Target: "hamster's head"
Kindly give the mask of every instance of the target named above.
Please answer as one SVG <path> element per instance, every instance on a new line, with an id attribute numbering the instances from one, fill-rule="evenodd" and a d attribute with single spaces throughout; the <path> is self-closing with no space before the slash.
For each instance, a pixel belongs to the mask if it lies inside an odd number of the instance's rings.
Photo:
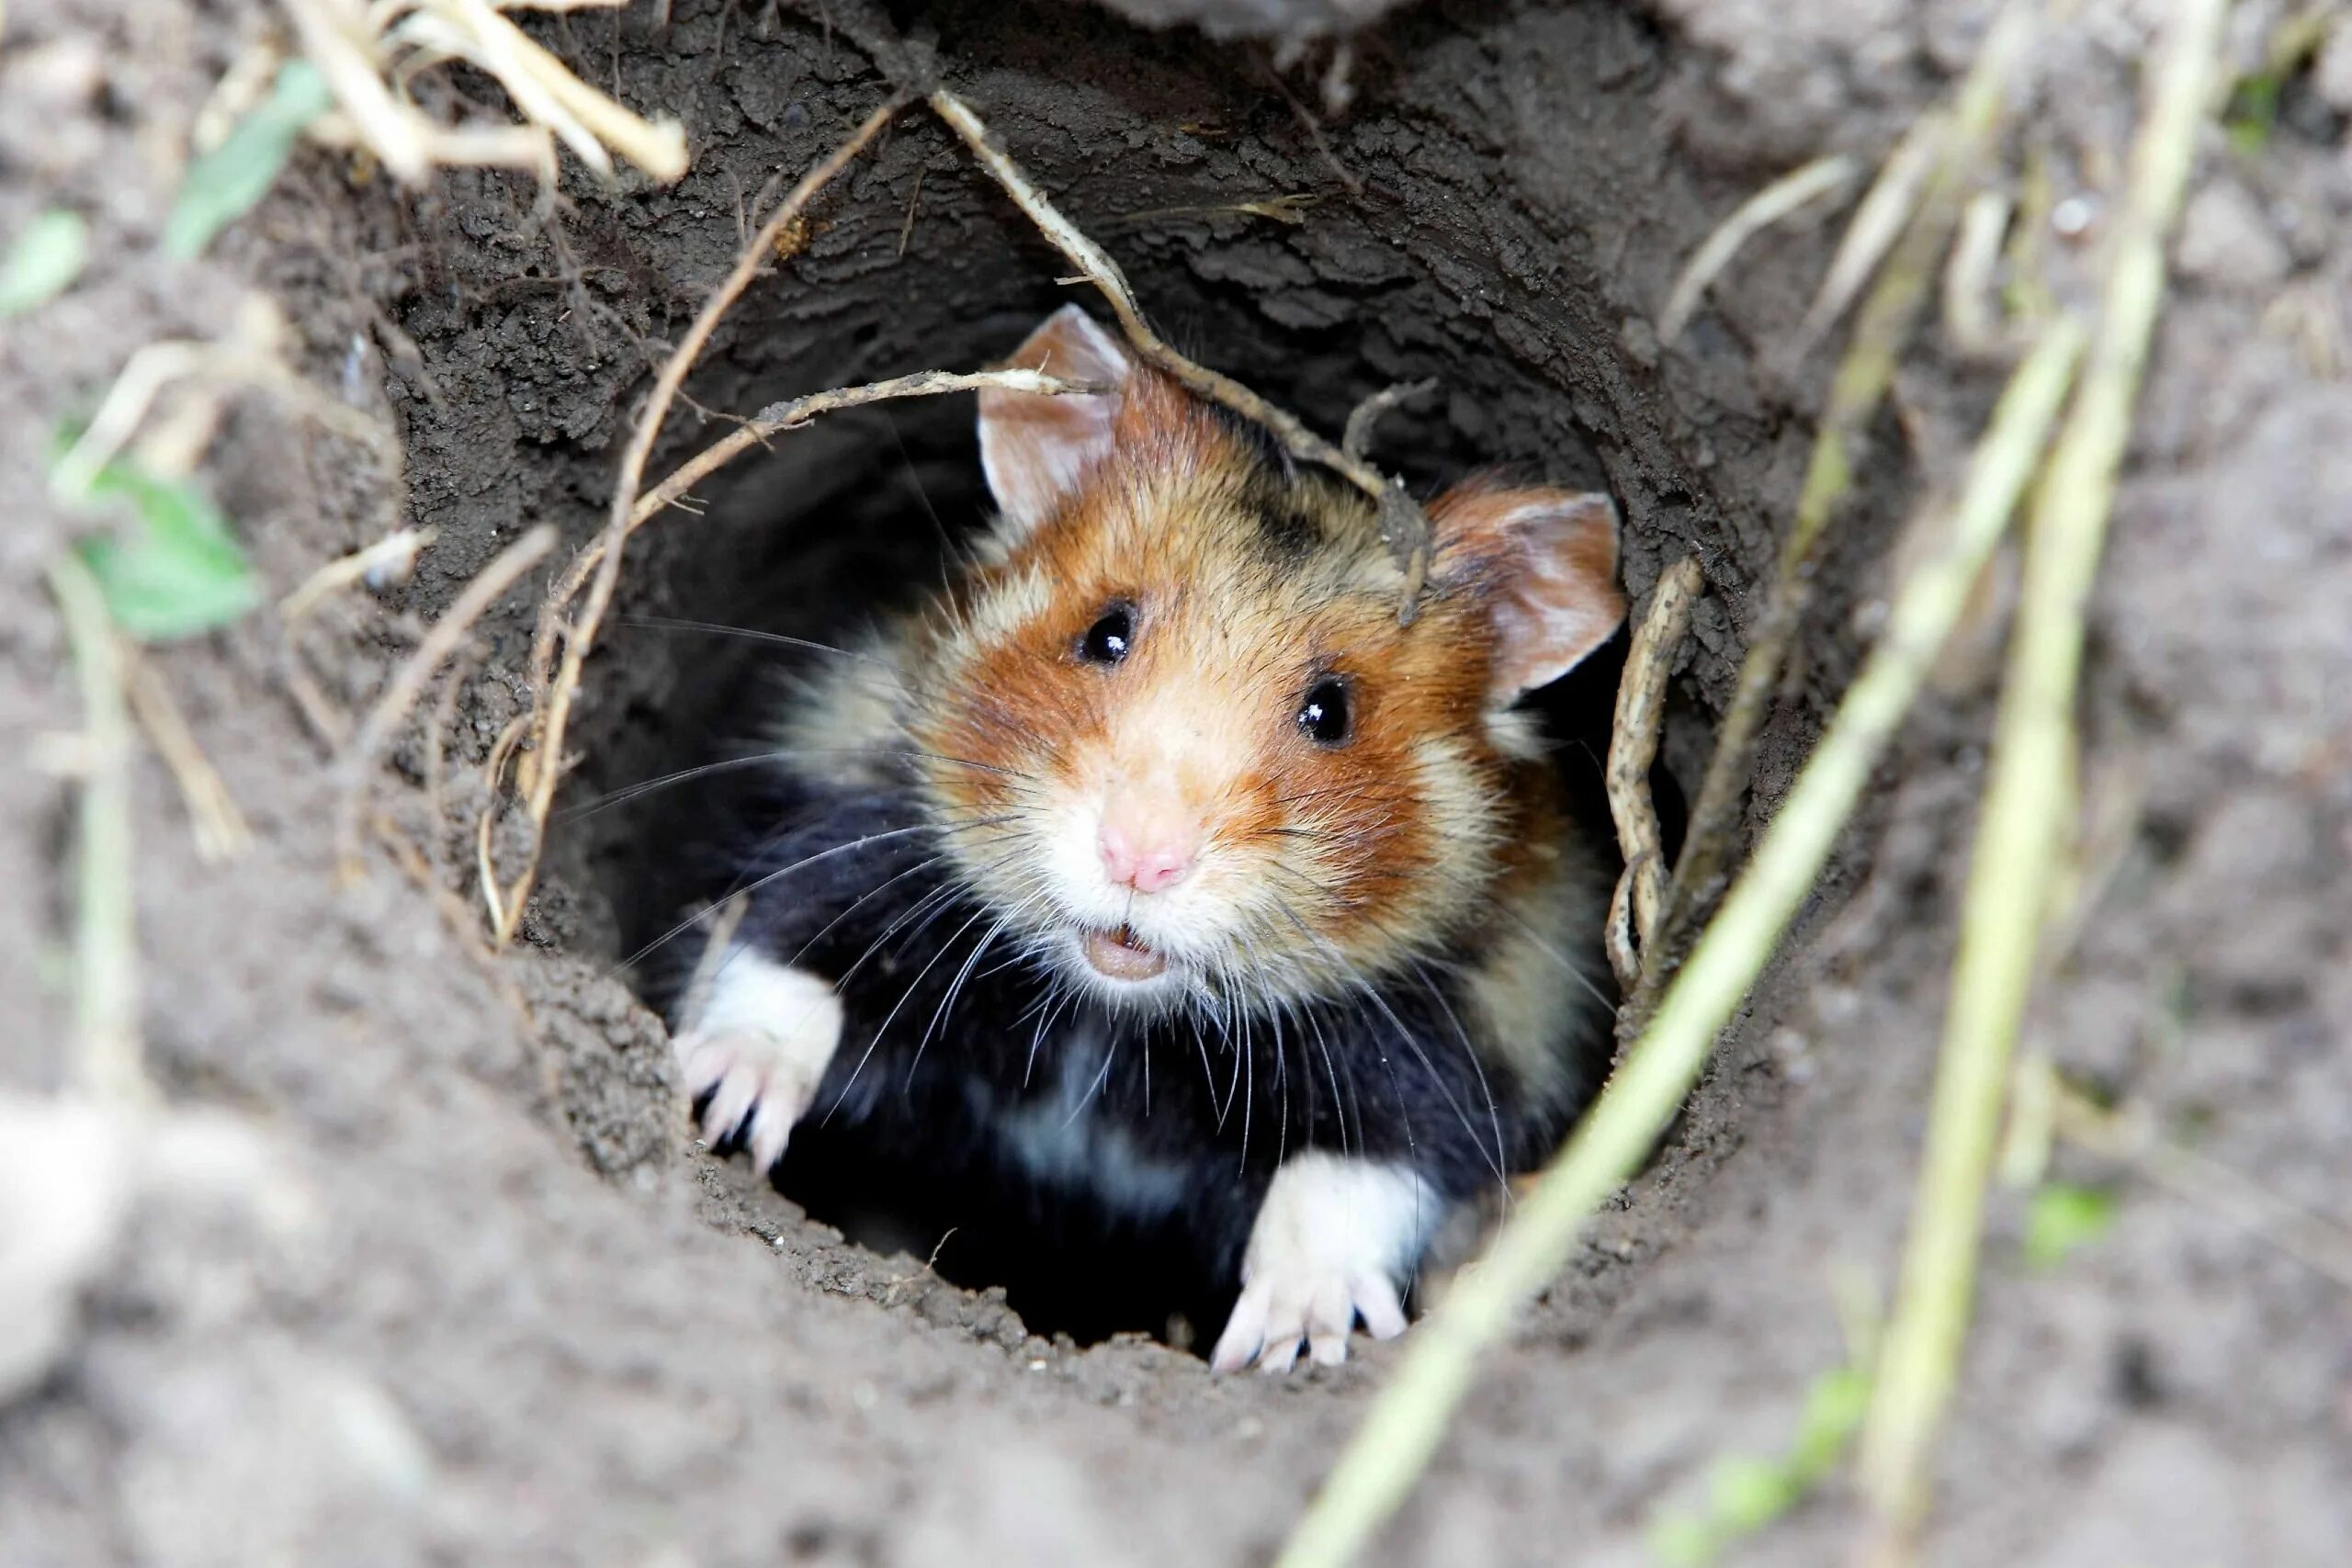
<path id="1" fill-rule="evenodd" d="M 1511 705 L 1589 654 L 1621 622 L 1615 509 L 1605 496 L 1473 483 L 1430 505 L 1438 537 L 1419 616 L 1399 625 L 1402 583 L 1367 498 L 1320 473 L 1293 469 L 1263 439 L 1144 366 L 1074 306 L 1048 319 L 1013 361 L 1107 389 L 1080 396 L 981 392 L 979 445 L 1000 519 L 916 645 L 910 735 L 947 855 L 991 911 L 1006 946 L 1023 945 L 1063 980 L 1119 1008 L 1265 1011 L 1343 994 L 1432 953 L 1487 917 L 1500 879 L 1561 851 L 1529 796 L 1540 777 L 1531 725 Z"/>

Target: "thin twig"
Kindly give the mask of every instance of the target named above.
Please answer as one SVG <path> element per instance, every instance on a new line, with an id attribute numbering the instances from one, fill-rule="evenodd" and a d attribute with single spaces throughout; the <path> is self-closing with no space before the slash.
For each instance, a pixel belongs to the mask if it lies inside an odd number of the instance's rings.
<path id="1" fill-rule="evenodd" d="M 1378 507 L 1384 536 L 1406 578 L 1398 620 L 1410 624 L 1427 575 L 1433 534 L 1428 516 L 1400 483 L 1317 435 L 1301 421 L 1231 378 L 1192 362 L 1161 339 L 1145 321 L 1131 288 L 1115 261 L 1056 209 L 967 103 L 944 87 L 930 94 L 929 104 L 1040 231 L 1106 299 L 1131 344 L 1148 360 L 1195 394 L 1220 404 L 1268 429 L 1295 458 L 1334 470 L 1373 500 Z"/>
<path id="2" fill-rule="evenodd" d="M 925 371 L 864 385 L 835 389 L 769 406 L 682 466 L 638 502 L 631 513 L 625 537 L 670 507 L 680 506 L 692 489 L 727 463 L 778 434 L 801 427 L 820 414 L 886 400 L 994 388 L 1046 395 L 1099 392 L 1102 389 L 1091 383 L 1065 381 L 1031 369 L 1007 369 L 967 373 Z M 571 562 L 551 593 L 552 604 L 569 603 L 604 556 L 601 538 L 588 544 Z"/>
<path id="3" fill-rule="evenodd" d="M 205 754 L 193 731 L 153 662 L 125 649 L 127 693 L 136 717 L 175 780 L 188 814 L 199 859 L 215 863 L 237 857 L 252 846 L 252 833 L 231 792 Z"/>
<path id="4" fill-rule="evenodd" d="M 1751 861 L 1668 989 L 1646 1034 L 1634 1046 L 1573 1136 L 1520 1202 L 1485 1260 L 1463 1275 L 1446 1299 L 1418 1329 L 1404 1359 L 1278 1559 L 1278 1568 L 1336 1568 L 1351 1561 L 1412 1488 L 1469 1385 L 1480 1355 L 1508 1331 L 1514 1313 L 1558 1274 L 1587 1216 L 1637 1168 L 1697 1079 L 1714 1040 L 1770 958 L 1782 931 L 1807 896 L 1877 762 L 1920 689 L 2037 462 L 2082 344 L 2081 329 L 2067 320 L 2055 324 L 2013 378 L 1981 444 L 1943 551 L 1923 559 L 1897 590 L 1884 633 L 1849 689 Z"/>
<path id="5" fill-rule="evenodd" d="M 1435 390 L 1440 384 L 1435 377 L 1410 382 L 1392 385 L 1367 397 L 1351 411 L 1342 433 L 1341 450 L 1351 458 L 1365 459 L 1375 423 L 1389 412 L 1404 402 Z"/>
<path id="6" fill-rule="evenodd" d="M 1678 278 L 1657 320 L 1657 334 L 1662 344 L 1678 340 L 1710 287 L 1750 238 L 1820 198 L 1844 188 L 1859 170 L 1855 159 L 1838 153 L 1815 159 L 1760 189 L 1739 206 L 1699 247 Z"/>
<path id="7" fill-rule="evenodd" d="M 601 544 L 601 557 L 582 606 L 566 620 L 569 597 L 551 597 L 543 610 L 534 641 L 531 671 L 537 746 L 524 778 L 531 836 L 524 866 L 505 889 L 486 888 L 501 946 L 511 938 L 536 878 L 553 796 L 562 772 L 563 744 L 584 662 L 618 584 L 623 544 L 631 528 L 646 464 L 673 400 L 722 317 L 770 258 L 778 241 L 802 216 L 815 196 L 858 156 L 896 114 L 901 100 L 894 98 L 875 108 L 851 135 L 802 177 L 742 250 L 658 376 L 624 454 Z M 560 667 L 553 653 L 560 639 L 563 648 Z"/>
<path id="8" fill-rule="evenodd" d="M 1854 457 L 1911 333 L 1953 222 L 1960 193 L 1991 148 L 2010 77 L 2033 35 L 2037 11 L 2030 0 L 2010 0 L 1989 32 L 1957 98 L 1951 130 L 1916 214 L 1863 308 L 1851 345 L 1836 372 L 1791 529 L 1759 614 L 1747 629 L 1748 644 L 1733 696 L 1719 726 L 1715 750 L 1692 807 L 1684 852 L 1675 872 L 1658 940 L 1662 953 L 1672 953 L 1701 920 L 1731 857 L 1757 741 L 1811 595 L 1811 565 L 1828 524 L 1851 485 Z M 1652 963 L 1625 1015 L 1635 1031 L 1648 1016 L 1664 978 L 1664 964 Z"/>
<path id="9" fill-rule="evenodd" d="M 2115 230 L 2092 357 L 2037 496 L 1983 809 L 1971 866 L 1928 1134 L 1898 1298 L 1875 1384 L 1857 1473 L 1875 1516 L 1870 1560 L 1903 1562 L 1928 1504 L 1930 1457 L 1945 1417 L 1972 1307 L 1984 1201 L 2011 1055 L 2050 903 L 2052 869 L 2063 850 L 2076 741 L 2074 715 L 2089 598 L 2165 281 L 2164 243 L 2180 206 L 2216 77 L 2227 0 L 2185 0 L 2173 9 Z"/>
<path id="10" fill-rule="evenodd" d="M 1686 556 L 1662 572 L 1631 645 L 1618 691 L 1606 770 L 1606 791 L 1630 889 L 1633 935 L 1643 962 L 1650 963 L 1667 887 L 1666 859 L 1660 829 L 1649 787 L 1649 775 L 1658 750 L 1667 682 L 1704 580 L 1697 559 Z M 1621 987 L 1638 978 L 1639 970 L 1620 976 Z"/>
<path id="11" fill-rule="evenodd" d="M 76 1046 L 72 1073 L 85 1093 L 117 1103 L 145 1104 L 156 1098 L 142 1063 L 130 769 L 133 736 L 127 708 L 121 643 L 97 583 L 78 556 L 67 551 L 55 555 L 47 568 L 76 670 L 86 741 L 78 814 L 74 950 Z"/>
<path id="12" fill-rule="evenodd" d="M 413 570 L 417 555 L 437 537 L 437 528 L 402 527 L 360 550 L 343 556 L 319 568 L 279 602 L 280 617 L 289 623 L 304 618 L 330 595 L 358 583 L 394 583 L 404 580 Z"/>
<path id="13" fill-rule="evenodd" d="M 558 536 L 554 525 L 542 523 L 516 539 L 483 568 L 450 604 L 400 668 L 358 726 L 339 761 L 341 793 L 336 844 L 344 876 L 356 875 L 361 806 L 368 777 L 384 747 L 432 675 L 458 649 L 479 618 L 553 549 Z"/>

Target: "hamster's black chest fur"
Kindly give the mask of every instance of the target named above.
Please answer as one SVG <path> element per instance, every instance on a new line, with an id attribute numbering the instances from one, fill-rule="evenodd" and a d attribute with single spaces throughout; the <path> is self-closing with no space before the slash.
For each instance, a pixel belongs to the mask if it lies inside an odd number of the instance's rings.
<path id="1" fill-rule="evenodd" d="M 910 793 L 831 795 L 797 789 L 757 808 L 765 833 L 726 868 L 733 888 L 750 890 L 737 945 L 831 981 L 843 1007 L 842 1037 L 777 1176 L 816 1213 L 872 1235 L 874 1216 L 890 1217 L 883 1235 L 921 1257 L 952 1230 L 938 1266 L 951 1280 L 1007 1283 L 1024 1317 L 1091 1337 L 1126 1328 L 1159 1332 L 1173 1314 L 1214 1325 L 1230 1304 L 1252 1218 L 1284 1157 L 1310 1147 L 1407 1161 L 1446 1198 L 1467 1197 L 1538 1158 L 1560 1133 L 1559 1116 L 1523 1106 L 1482 1062 L 1463 1031 L 1459 964 L 1433 960 L 1323 1002 L 1263 1012 L 1211 999 L 1165 1016 L 1121 1015 L 1081 993 L 1028 950 L 1029 936 L 959 885 Z"/>

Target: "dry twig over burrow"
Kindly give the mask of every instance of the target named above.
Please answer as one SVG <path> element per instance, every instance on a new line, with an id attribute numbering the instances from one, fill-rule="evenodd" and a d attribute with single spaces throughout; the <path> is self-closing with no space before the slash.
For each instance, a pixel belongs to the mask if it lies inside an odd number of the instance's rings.
<path id="1" fill-rule="evenodd" d="M 1790 533 L 1757 616 L 1747 628 L 1747 650 L 1695 802 L 1657 938 L 1661 955 L 1674 952 L 1705 914 L 1733 852 L 1758 736 L 1778 688 L 1790 647 L 1810 601 L 1811 570 L 1828 524 L 1850 488 L 1856 454 L 1910 334 L 1955 221 L 1962 194 L 1993 148 L 2010 83 L 2034 35 L 2038 10 L 2030 0 L 2010 0 L 1988 34 L 1951 110 L 1951 123 L 1910 224 L 1896 243 L 1856 323 L 1852 344 L 1836 371 Z M 1630 1028 L 1638 1030 L 1655 1007 L 1666 965 L 1649 960 L 1642 987 L 1625 1010 Z"/>
<path id="2" fill-rule="evenodd" d="M 1066 381 L 1034 370 L 1008 369 L 965 373 L 924 371 L 863 385 L 834 389 L 771 405 L 684 464 L 639 500 L 633 510 L 627 534 L 630 535 L 663 511 L 682 502 L 696 485 L 733 459 L 776 434 L 803 427 L 820 415 L 886 400 L 976 390 L 989 388 L 1044 395 L 1083 394 L 1105 389 L 1094 383 Z M 570 603 L 604 557 L 601 538 L 585 547 L 566 570 L 550 595 L 555 604 Z"/>
<path id="3" fill-rule="evenodd" d="M 336 838 L 340 874 L 347 880 L 357 875 L 362 807 L 372 770 L 392 734 L 435 671 L 458 649 L 477 621 L 553 548 L 557 536 L 554 525 L 541 523 L 507 547 L 472 579 L 405 660 L 358 726 L 337 764 L 340 776 Z"/>
<path id="4" fill-rule="evenodd" d="M 1624 864 L 1610 922 L 1612 934 L 1621 931 L 1620 907 L 1630 910 L 1630 938 L 1612 936 L 1611 959 L 1622 992 L 1630 993 L 1639 980 L 1641 964 L 1650 961 L 1667 887 L 1666 852 L 1648 781 L 1658 749 L 1667 682 L 1704 580 L 1697 559 L 1686 556 L 1662 572 L 1631 645 L 1619 686 L 1606 770 L 1607 795 Z"/>
<path id="5" fill-rule="evenodd" d="M 134 742 L 126 703 L 126 668 L 121 643 L 98 583 L 76 554 L 62 550 L 50 562 L 49 576 L 72 652 L 84 712 L 85 764 L 79 784 L 74 906 L 75 1049 L 71 1074 L 80 1089 L 97 1100 L 139 1105 L 155 1098 L 142 1062 L 130 768 Z"/>
<path id="6" fill-rule="evenodd" d="M 571 599 L 550 596 L 540 615 L 532 650 L 531 683 L 534 704 L 529 727 L 538 743 L 523 782 L 531 836 L 525 863 L 512 884 L 501 890 L 487 852 L 482 869 L 492 878 L 484 887 L 500 945 L 511 938 L 535 881 L 549 811 L 562 771 L 563 743 L 582 667 L 618 584 L 624 542 L 632 528 L 645 467 L 671 405 L 722 317 L 774 254 L 777 242 L 802 216 L 814 197 L 865 150 L 893 117 L 903 100 L 895 97 L 874 109 L 848 138 L 805 175 L 746 244 L 659 374 L 624 454 L 604 533 L 594 547 L 601 552 L 582 604 L 567 619 Z M 504 761 L 519 742 L 503 735 L 486 771 L 493 804 Z"/>
<path id="7" fill-rule="evenodd" d="M 1768 962 L 1788 923 L 1808 895 L 1873 770 L 1922 686 L 2036 466 L 2084 342 L 2081 327 L 2068 317 L 2053 323 L 2011 381 L 1979 446 L 1943 548 L 1915 567 L 1897 589 L 1885 627 L 1747 867 L 1668 989 L 1648 1029 L 1629 1052 L 1565 1146 L 1522 1199 L 1484 1259 L 1461 1276 L 1446 1298 L 1415 1331 L 1403 1359 L 1277 1560 L 1279 1568 L 1337 1568 L 1352 1560 L 1413 1487 L 1470 1385 L 1481 1355 L 1509 1331 L 1514 1314 L 1565 1267 L 1583 1222 L 1645 1159 L 1701 1074 L 1715 1039 Z"/>
<path id="8" fill-rule="evenodd" d="M 1224 406 L 1271 431 L 1293 457 L 1335 471 L 1372 499 L 1378 508 L 1384 536 L 1407 578 L 1398 620 L 1411 624 L 1427 575 L 1434 535 L 1426 513 L 1399 481 L 1319 436 L 1300 420 L 1230 378 L 1199 366 L 1169 345 L 1146 321 L 1131 287 L 1114 260 L 1055 207 L 969 106 L 944 87 L 930 94 L 929 105 L 967 145 L 983 167 L 1040 231 L 1107 299 L 1126 337 L 1143 357 L 1199 396 Z"/>
<path id="9" fill-rule="evenodd" d="M 2164 242 L 2180 208 L 2217 77 L 2227 0 L 2186 0 L 2173 10 L 2115 224 L 2090 361 L 2037 492 L 1982 811 L 1971 863 L 1928 1127 L 1899 1292 L 1878 1370 L 1857 1470 L 1874 1517 L 1866 1555 L 1873 1563 L 1906 1563 L 1928 1504 L 1930 1461 L 1951 1401 L 1973 1304 L 1983 1213 L 2011 1062 L 2052 902 L 2052 872 L 2064 853 L 2077 749 L 2075 716 L 2089 600 L 2165 285 Z"/>

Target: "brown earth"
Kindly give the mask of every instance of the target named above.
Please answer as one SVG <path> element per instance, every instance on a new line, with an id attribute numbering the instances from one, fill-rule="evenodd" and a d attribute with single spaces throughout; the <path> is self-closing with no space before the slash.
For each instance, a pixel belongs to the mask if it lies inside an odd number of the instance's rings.
<path id="1" fill-rule="evenodd" d="M 1395 1360 L 1374 1347 L 1335 1373 L 1214 1380 L 1196 1359 L 1119 1339 L 1090 1349 L 1034 1337 L 1003 1303 L 807 1219 L 686 1139 L 659 1022 L 616 977 L 616 958 L 662 903 L 654 817 L 613 810 L 567 828 L 526 943 L 496 962 L 387 855 L 355 887 L 333 878 L 336 795 L 321 740 L 287 697 L 286 670 L 352 707 L 507 540 L 542 519 L 571 546 L 594 528 L 649 371 L 730 262 L 743 213 L 839 140 L 889 89 L 876 60 L 894 24 L 852 3 L 797 8 L 680 1 L 533 24 L 590 79 L 679 116 L 694 171 L 668 190 L 571 172 L 551 218 L 526 179 L 454 173 L 407 197 L 311 152 L 202 265 L 165 262 L 154 246 L 192 126 L 218 78 L 271 17 L 246 0 L 48 0 L 0 33 L 0 236 L 62 201 L 85 213 L 95 258 L 80 284 L 38 314 L 0 326 L 0 1084 L 46 1094 L 65 1081 L 71 784 L 39 765 L 80 721 L 40 566 L 86 525 L 47 502 L 41 470 L 57 421 L 87 407 L 141 343 L 220 331 L 245 288 L 277 299 L 313 382 L 397 428 L 407 452 L 405 511 L 442 531 L 407 587 L 351 597 L 290 631 L 274 613 L 154 656 L 258 836 L 227 866 L 202 863 L 166 773 L 137 771 L 136 849 L 149 1068 L 177 1116 L 161 1131 L 112 1136 L 49 1102 L 0 1101 L 0 1562 L 1236 1562 L 1264 1560 Z M 1713 587 L 1679 682 L 1669 761 L 1687 783 L 1791 502 L 1827 368 L 1774 369 L 1836 234 L 1803 222 L 1755 243 L 1679 346 L 1660 348 L 1650 322 L 1680 262 L 1747 191 L 1825 151 L 1876 154 L 1963 68 L 1993 7 L 1983 0 L 1407 6 L 1354 41 L 1351 105 L 1311 135 L 1285 89 L 1317 105 L 1320 55 L 1275 76 L 1257 46 L 1146 31 L 1067 5 L 894 6 L 895 19 L 1082 223 L 1127 263 L 1141 296 L 1200 357 L 1252 380 L 1328 430 L 1365 391 L 1435 374 L 1445 394 L 1383 426 L 1393 457 L 1427 483 L 1477 462 L 1606 481 L 1629 516 L 1628 588 L 1694 550 Z M 2083 771 L 2093 870 L 2030 1042 L 2274 1193 L 2326 1214 L 2352 1190 L 2352 984 L 2342 958 L 2352 857 L 2352 391 L 2340 379 L 2352 256 L 2352 35 L 2340 34 L 2256 146 L 2208 136 L 2098 605 Z M 1883 775 L 1868 821 L 1666 1148 L 1595 1228 L 1478 1392 L 1380 1560 L 1449 1562 L 1638 1562 L 1654 1507 L 1702 1491 L 1717 1457 L 1774 1450 L 1842 1353 L 1833 1280 L 1841 1269 L 1884 1287 L 1915 1164 L 1984 730 L 1989 665 L 1963 659 Z M 2352 1296 L 2215 1196 L 2178 1196 L 2070 1153 L 2063 1174 L 2122 1182 L 2113 1229 L 2056 1269 L 2019 1261 L 2018 1194 L 1997 1196 L 1980 1315 L 1928 1559 L 1942 1564 L 2340 1562 L 2352 1538 Z M 909 114 L 820 203 L 808 250 L 755 287 L 688 386 L 704 409 L 746 412 L 785 393 L 998 354 L 1064 296 L 1060 265 L 934 122 Z M 967 408 L 907 406 L 786 438 L 632 555 L 625 609 L 787 625 L 902 561 L 930 526 L 907 480 L 968 503 Z M 1995 377 L 1932 342 L 1916 351 L 1826 575 L 1802 677 L 1768 736 L 1758 797 L 1767 810 L 1849 668 L 1889 542 L 1917 501 L 1949 482 Z M 385 531 L 391 476 L 260 398 L 236 404 L 207 474 L 276 592 Z M 622 629 L 591 671 L 580 797 L 687 761 L 725 732 L 732 691 L 692 641 Z M 2116 184 L 2150 21 L 2163 8 L 2085 6 L 2038 56 L 2028 119 L 2063 191 L 2098 211 Z M 461 829 L 480 756 L 514 706 L 529 613 L 522 596 L 489 624 L 481 663 L 452 697 L 441 805 Z M 442 857 L 466 864 L 470 834 L 436 832 L 422 730 L 397 748 L 378 799 Z M 1853 1522 L 1834 1484 L 1747 1549 L 1747 1559 L 1831 1560 Z M 43 1343 L 32 1314 L 74 1271 L 42 1269 L 25 1241 L 96 1214 L 84 1286 Z M 2233 49 L 2242 64 L 2288 8 L 2239 6 Z M 666 468 L 721 428 L 687 410 L 656 455 Z M 1229 209 L 1312 197 L 1291 223 Z"/>

